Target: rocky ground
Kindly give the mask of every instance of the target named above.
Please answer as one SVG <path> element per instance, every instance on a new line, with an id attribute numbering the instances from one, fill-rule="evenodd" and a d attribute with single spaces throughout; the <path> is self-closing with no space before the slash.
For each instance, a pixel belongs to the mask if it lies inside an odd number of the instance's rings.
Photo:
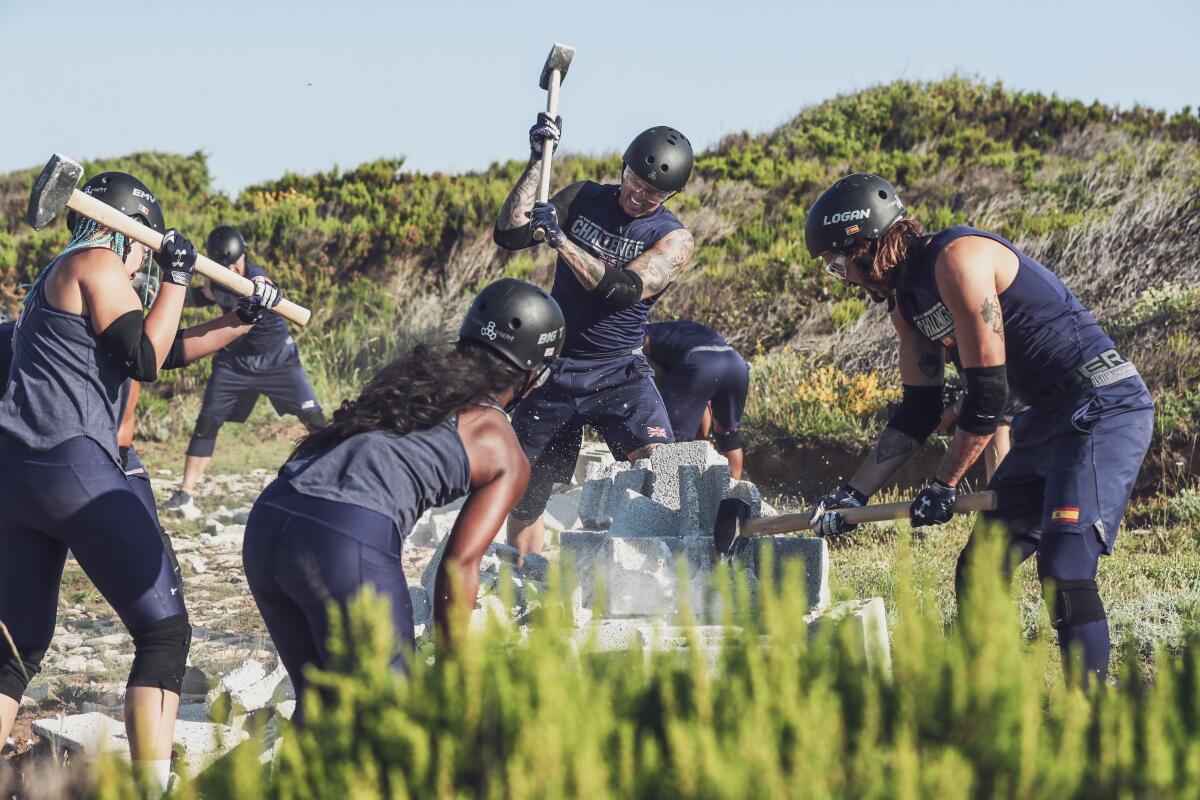
<path id="1" fill-rule="evenodd" d="M 201 702 L 213 681 L 249 661 L 259 663 L 269 673 L 279 661 L 248 588 L 240 559 L 245 520 L 252 504 L 273 474 L 264 468 L 243 474 L 213 475 L 197 490 L 193 507 L 180 512 L 161 512 L 162 521 L 173 541 L 184 578 L 186 598 L 194 630 L 183 701 Z M 63 576 L 56 633 L 38 675 L 30 686 L 16 727 L 4 749 L 5 758 L 18 759 L 41 745 L 41 738 L 31 729 L 34 720 L 97 711 L 119 719 L 126 677 L 133 658 L 132 641 L 121 622 L 73 559 L 69 559 Z M 409 545 L 404 550 L 405 573 L 411 584 L 420 586 L 420 578 L 434 552 L 434 547 Z M 151 470 L 159 507 L 178 485 L 179 476 L 169 469 Z"/>

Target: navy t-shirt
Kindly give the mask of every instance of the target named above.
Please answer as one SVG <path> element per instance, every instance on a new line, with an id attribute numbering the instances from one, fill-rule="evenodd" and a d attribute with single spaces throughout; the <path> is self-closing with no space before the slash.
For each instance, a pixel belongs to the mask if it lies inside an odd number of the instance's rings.
<path id="1" fill-rule="evenodd" d="M 672 212 L 661 206 L 648 216 L 633 218 L 623 212 L 618 204 L 619 186 L 586 182 L 572 202 L 563 230 L 574 244 L 610 266 L 622 268 L 670 232 L 684 227 Z M 576 358 L 601 358 L 630 353 L 641 346 L 648 312 L 658 299 L 657 295 L 620 310 L 611 309 L 580 283 L 564 260 L 558 257 L 552 295 L 563 311 L 566 323 L 566 336 L 562 356 Z"/>
<path id="2" fill-rule="evenodd" d="M 908 266 L 897 289 L 897 304 L 903 318 L 927 339 L 951 347 L 957 344 L 952 316 L 939 297 L 934 272 L 937 257 L 952 241 L 967 236 L 988 238 L 1007 247 L 1018 257 L 1019 265 L 1015 280 L 999 297 L 1003 320 L 1008 380 L 1011 388 L 1026 402 L 1036 399 L 1068 373 L 1114 345 L 1111 339 L 1057 276 L 1002 237 L 967 226 L 955 226 L 934 234 L 929 244 L 917 260 Z"/>
<path id="3" fill-rule="evenodd" d="M 646 329 L 646 334 L 649 339 L 649 348 L 648 357 L 668 371 L 673 370 L 689 351 L 697 347 L 728 347 L 727 342 L 713 330 L 697 322 L 686 320 L 649 324 Z"/>
<path id="4" fill-rule="evenodd" d="M 223 349 L 231 355 L 252 355 L 275 351 L 285 346 L 290 338 L 285 320 L 279 315 L 269 311 L 253 327 L 250 331 Z M 236 309 L 239 296 L 213 283 L 211 288 L 217 303 L 226 314 Z M 269 277 L 261 267 L 248 261 L 245 265 L 245 278 L 250 279 L 258 276 Z"/>

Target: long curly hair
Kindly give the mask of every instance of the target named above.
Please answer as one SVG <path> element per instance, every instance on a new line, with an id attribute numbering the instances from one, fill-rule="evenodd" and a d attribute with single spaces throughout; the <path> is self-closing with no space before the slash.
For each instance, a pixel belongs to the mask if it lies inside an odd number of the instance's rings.
<path id="1" fill-rule="evenodd" d="M 867 278 L 867 288 L 875 295 L 885 295 L 895 288 L 907 265 L 924 250 L 930 238 L 921 222 L 915 219 L 905 218 L 894 223 L 879 240 L 860 240 L 850 256 L 862 270 Z"/>
<path id="2" fill-rule="evenodd" d="M 319 452 L 357 434 L 372 431 L 386 431 L 403 434 L 434 427 L 459 412 L 497 397 L 507 389 L 521 389 L 529 374 L 505 360 L 496 352 L 477 342 L 464 340 L 451 345 L 419 345 L 382 368 L 367 384 L 356 399 L 344 401 L 328 425 L 313 431 L 299 441 L 288 460 L 305 457 Z"/>

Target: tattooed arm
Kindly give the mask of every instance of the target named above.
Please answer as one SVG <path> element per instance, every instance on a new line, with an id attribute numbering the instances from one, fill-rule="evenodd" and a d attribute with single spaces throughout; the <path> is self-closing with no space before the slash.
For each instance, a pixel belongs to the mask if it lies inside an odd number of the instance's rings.
<path id="1" fill-rule="evenodd" d="M 627 269 L 637 273 L 643 284 L 642 300 L 660 293 L 679 277 L 685 267 L 690 263 L 695 247 L 694 238 L 687 230 L 682 228 L 671 232 L 658 241 L 647 250 L 629 263 Z"/>
<path id="2" fill-rule="evenodd" d="M 493 238 L 496 244 L 508 250 L 518 250 L 534 245 L 529 229 L 529 214 L 535 201 L 542 171 L 542 161 L 540 157 L 535 157 L 531 154 L 528 164 L 500 210 L 494 228 Z"/>
<path id="3" fill-rule="evenodd" d="M 935 265 L 935 276 L 940 297 L 953 318 L 960 358 L 964 368 L 994 367 L 1006 364 L 1004 325 L 999 296 L 1015 279 L 1019 263 L 1012 251 L 992 240 L 981 237 L 965 237 L 954 242 L 941 253 Z M 937 478 L 950 485 L 957 485 L 971 465 L 982 455 L 993 434 L 977 434 L 964 430 L 960 424 L 948 452 L 943 458 L 937 473 Z"/>
<path id="4" fill-rule="evenodd" d="M 899 363 L 902 382 L 909 387 L 936 387 L 940 398 L 944 369 L 944 346 L 930 342 L 904 320 L 897 308 L 891 312 L 891 319 L 900 339 L 900 356 Z M 866 495 L 872 495 L 888 482 L 892 475 L 916 453 L 922 443 L 907 433 L 890 426 L 884 429 L 876 443 L 875 447 L 850 480 L 852 486 Z M 937 407 L 940 418 L 940 399 Z"/>

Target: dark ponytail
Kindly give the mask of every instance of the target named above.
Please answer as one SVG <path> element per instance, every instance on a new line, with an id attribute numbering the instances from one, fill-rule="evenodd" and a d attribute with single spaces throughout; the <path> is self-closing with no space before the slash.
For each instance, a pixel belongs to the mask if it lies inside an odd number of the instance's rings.
<path id="1" fill-rule="evenodd" d="M 511 364 L 490 348 L 472 341 L 461 341 L 452 345 L 419 345 L 382 368 L 367 384 L 356 399 L 344 401 L 328 425 L 310 433 L 298 442 L 289 460 L 313 455 L 357 434 L 372 431 L 386 431 L 403 434 L 434 427 L 459 412 L 497 397 L 506 390 L 521 388 L 529 374 Z"/>

